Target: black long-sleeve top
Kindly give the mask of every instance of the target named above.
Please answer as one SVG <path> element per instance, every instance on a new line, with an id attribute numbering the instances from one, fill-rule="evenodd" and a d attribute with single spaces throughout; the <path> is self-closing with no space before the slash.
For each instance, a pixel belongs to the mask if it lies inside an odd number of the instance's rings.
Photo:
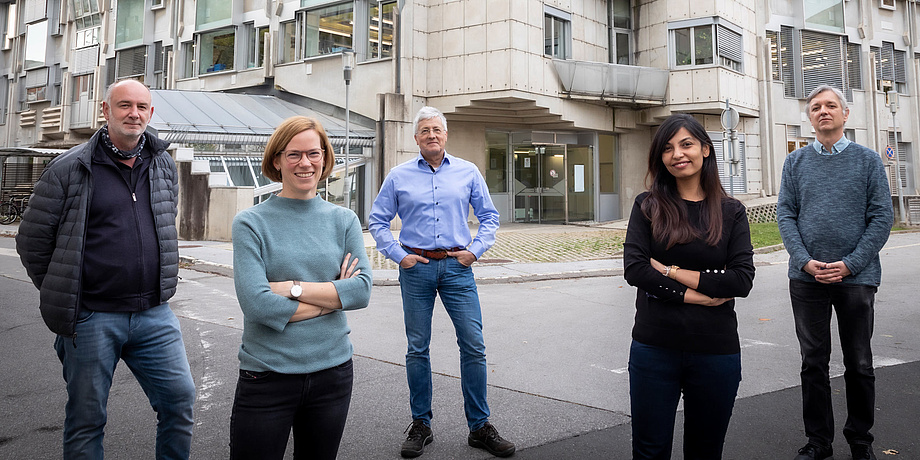
<path id="1" fill-rule="evenodd" d="M 649 192 L 644 192 L 636 198 L 630 217 L 624 248 L 625 279 L 629 284 L 638 288 L 633 339 L 643 344 L 688 352 L 719 354 L 731 354 L 740 352 L 734 299 L 717 306 L 703 306 L 683 302 L 686 286 L 663 275 L 650 264 L 650 257 L 668 266 L 676 265 L 683 269 L 700 271 L 700 280 L 696 291 L 714 298 L 746 297 L 751 289 L 755 271 L 749 224 L 744 206 L 738 200 L 726 198 L 722 202 L 723 224 L 722 237 L 716 246 L 706 244 L 701 218 L 704 203 L 685 201 L 691 223 L 703 236 L 685 244 L 677 244 L 666 250 L 666 242 L 655 241 L 652 235 L 651 223 L 641 210 L 641 205 Z"/>

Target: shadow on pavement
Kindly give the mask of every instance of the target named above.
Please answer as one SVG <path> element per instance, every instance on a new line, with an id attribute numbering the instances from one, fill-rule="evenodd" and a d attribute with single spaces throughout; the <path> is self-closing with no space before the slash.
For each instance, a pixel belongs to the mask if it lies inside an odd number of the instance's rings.
<path id="1" fill-rule="evenodd" d="M 806 440 L 801 420 L 801 391 L 799 386 L 737 400 L 723 455 L 724 460 L 763 460 L 792 459 Z M 879 460 L 920 459 L 920 361 L 876 369 L 877 394 L 874 450 Z M 519 451 L 514 458 L 529 459 L 627 459 L 631 457 L 631 427 L 629 423 Z M 851 458 L 848 446 L 842 434 L 846 411 L 845 405 L 846 397 L 843 376 L 831 380 L 835 412 L 836 434 L 834 449 L 836 460 L 847 460 Z M 682 417 L 678 413 L 673 460 L 681 460 Z"/>

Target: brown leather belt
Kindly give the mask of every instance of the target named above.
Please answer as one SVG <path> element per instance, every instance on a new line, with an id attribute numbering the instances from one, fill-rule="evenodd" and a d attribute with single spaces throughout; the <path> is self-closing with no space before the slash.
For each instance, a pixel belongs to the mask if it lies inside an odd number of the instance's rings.
<path id="1" fill-rule="evenodd" d="M 436 260 L 440 260 L 448 257 L 447 251 L 453 252 L 463 250 L 463 248 L 457 247 L 446 249 L 427 250 L 403 246 L 408 250 L 414 253 L 423 257 Z"/>

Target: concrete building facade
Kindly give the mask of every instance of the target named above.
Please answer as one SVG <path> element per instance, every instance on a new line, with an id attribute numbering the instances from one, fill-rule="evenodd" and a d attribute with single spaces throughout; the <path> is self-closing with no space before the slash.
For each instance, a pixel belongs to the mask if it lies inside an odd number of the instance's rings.
<path id="1" fill-rule="evenodd" d="M 776 196 L 784 155 L 814 138 L 804 107 L 805 94 L 820 83 L 841 87 L 852 103 L 847 136 L 879 151 L 889 165 L 894 193 L 916 198 L 920 93 L 916 4 L 911 0 L 402 0 L 17 0 L 0 2 L 0 124 L 0 151 L 6 151 L 5 172 L 23 163 L 36 170 L 48 157 L 25 155 L 28 149 L 65 148 L 85 141 L 103 122 L 100 105 L 106 85 L 122 78 L 139 78 L 154 89 L 209 94 L 230 93 L 269 96 L 336 120 L 349 119 L 351 129 L 330 129 L 339 150 L 349 136 L 348 181 L 343 160 L 325 191 L 331 201 L 347 199 L 363 219 L 387 170 L 416 156 L 411 117 L 425 104 L 444 111 L 449 129 L 448 151 L 479 165 L 504 222 L 594 222 L 627 218 L 633 198 L 644 189 L 648 144 L 658 124 L 671 113 L 691 113 L 703 122 L 715 143 L 726 189 L 738 197 Z M 253 161 L 268 135 L 240 116 L 230 121 L 184 119 L 172 114 L 151 124 L 160 134 L 219 172 L 222 165 L 231 185 L 253 186 L 253 203 L 274 189 L 260 182 Z M 357 61 L 346 92 L 342 51 L 354 49 Z M 726 106 L 738 115 L 732 144 L 724 127 Z M 188 97 L 203 114 L 221 99 Z M 17 181 L 4 172 L 4 188 Z"/>

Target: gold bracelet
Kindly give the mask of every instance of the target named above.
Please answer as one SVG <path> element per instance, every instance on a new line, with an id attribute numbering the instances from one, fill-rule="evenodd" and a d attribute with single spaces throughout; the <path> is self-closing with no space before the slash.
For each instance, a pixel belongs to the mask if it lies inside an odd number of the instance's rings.
<path id="1" fill-rule="evenodd" d="M 680 268 L 680 267 L 676 265 L 671 265 L 673 266 L 669 266 L 666 275 L 667 276 L 672 279 L 676 279 L 676 273 Z M 672 272 L 674 272 L 674 276 L 669 275 Z"/>

